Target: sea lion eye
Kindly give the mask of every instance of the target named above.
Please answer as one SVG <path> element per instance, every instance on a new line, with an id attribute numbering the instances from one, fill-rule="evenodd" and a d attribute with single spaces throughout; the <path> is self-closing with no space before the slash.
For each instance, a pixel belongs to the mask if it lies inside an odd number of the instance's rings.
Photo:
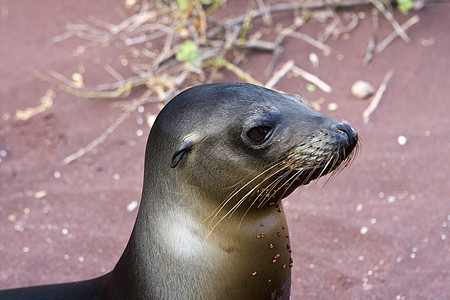
<path id="1" fill-rule="evenodd" d="M 252 144 L 259 145 L 263 143 L 268 140 L 271 135 L 273 131 L 273 127 L 264 125 L 260 125 L 262 126 L 257 126 L 252 128 L 247 131 L 247 137 L 248 137 Z"/>

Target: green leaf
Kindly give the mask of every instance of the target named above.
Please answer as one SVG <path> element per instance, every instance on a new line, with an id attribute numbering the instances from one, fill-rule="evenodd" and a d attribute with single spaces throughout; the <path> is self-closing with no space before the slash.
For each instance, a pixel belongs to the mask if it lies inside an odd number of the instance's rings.
<path id="1" fill-rule="evenodd" d="M 189 40 L 185 40 L 180 46 L 180 50 L 176 53 L 176 59 L 180 61 L 188 61 L 193 55 L 196 51 L 197 50 L 197 46 L 193 41 Z"/>
<path id="2" fill-rule="evenodd" d="M 186 40 L 180 45 L 180 49 L 176 54 L 176 59 L 180 61 L 184 61 L 190 63 L 193 67 L 198 68 L 200 67 L 201 53 L 197 45 L 191 40 Z"/>
<path id="3" fill-rule="evenodd" d="M 397 0 L 397 6 L 400 12 L 401 12 L 404 14 L 406 14 L 413 8 L 414 4 L 414 0 Z"/>
<path id="4" fill-rule="evenodd" d="M 189 8 L 188 7 L 189 0 L 176 0 L 177 4 L 180 9 L 180 10 L 185 11 Z"/>
<path id="5" fill-rule="evenodd" d="M 309 84 L 306 85 L 306 89 L 310 92 L 315 92 L 317 88 L 314 84 L 307 83 Z"/>

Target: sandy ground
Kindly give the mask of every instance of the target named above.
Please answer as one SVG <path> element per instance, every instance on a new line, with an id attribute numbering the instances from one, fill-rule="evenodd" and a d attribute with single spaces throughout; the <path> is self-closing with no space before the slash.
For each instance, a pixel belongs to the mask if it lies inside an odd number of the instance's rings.
<path id="1" fill-rule="evenodd" d="M 369 9 L 363 7 L 353 10 L 366 14 L 357 27 L 346 39 L 328 40 L 333 52 L 328 56 L 302 41 L 290 38 L 286 41 L 278 66 L 292 58 L 297 65 L 317 75 L 333 88 L 333 92 L 308 91 L 306 81 L 296 77 L 285 78 L 276 85 L 277 89 L 302 95 L 312 103 L 323 97 L 321 112 L 348 121 L 362 137 L 360 153 L 352 166 L 323 187 L 325 180 L 284 200 L 293 248 L 293 272 L 292 299 L 450 299 L 450 198 L 450 188 L 446 181 L 449 169 L 450 143 L 449 105 L 450 51 L 450 2 L 428 6 L 419 12 L 420 22 L 409 30 L 410 44 L 397 39 L 367 66 L 361 64 L 368 40 L 375 33 L 380 41 L 392 31 L 391 25 L 381 17 L 379 30 L 373 30 Z M 34 3 L 20 1 L 0 1 L 1 68 L 0 77 L 0 288 L 4 288 L 87 279 L 110 271 L 120 256 L 130 235 L 137 211 L 130 206 L 140 199 L 146 138 L 150 130 L 145 121 L 146 115 L 157 112 L 157 107 L 149 105 L 132 115 L 104 142 L 92 152 L 66 166 L 61 161 L 100 135 L 122 111 L 110 105 L 118 100 L 80 100 L 35 77 L 29 70 L 54 70 L 68 76 L 85 68 L 84 81 L 88 86 L 115 81 L 103 68 L 111 64 L 123 77 L 131 76 L 129 66 L 121 66 L 121 59 L 129 54 L 126 49 L 107 48 L 74 38 L 51 46 L 51 38 L 64 32 L 65 21 L 78 22 L 93 15 L 116 24 L 128 14 L 121 1 L 41 1 Z M 353 81 L 363 79 L 378 87 L 387 70 L 392 70 L 394 75 L 379 106 L 365 126 L 360 115 L 369 102 L 354 99 L 349 92 Z M 249 53 L 243 67 L 257 79 L 264 82 L 271 77 L 263 74 L 271 55 L 262 53 Z M 40 100 L 49 89 L 54 91 L 52 108 L 25 121 L 14 120 L 16 110 L 39 106 Z M 323 26 L 311 21 L 301 31 L 314 36 Z M 314 69 L 307 58 L 312 51 L 320 58 L 319 69 Z M 291 14 L 276 14 L 274 24 L 290 18 Z M 235 13 L 243 8 L 232 2 L 227 9 Z M 327 109 L 329 103 L 338 103 L 338 110 L 331 112 Z M 223 81 L 238 81 L 233 75 L 227 73 Z M 406 145 L 398 144 L 399 136 L 406 136 Z M 401 24 L 410 17 L 396 14 Z"/>

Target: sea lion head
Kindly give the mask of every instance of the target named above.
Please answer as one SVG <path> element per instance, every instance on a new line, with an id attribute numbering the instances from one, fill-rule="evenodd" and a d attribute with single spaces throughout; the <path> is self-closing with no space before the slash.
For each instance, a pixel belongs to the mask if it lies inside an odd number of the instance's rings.
<path id="1" fill-rule="evenodd" d="M 306 101 L 298 96 L 281 93 L 255 85 L 240 83 L 220 83 L 199 86 L 184 91 L 169 102 L 159 115 L 152 130 L 157 134 L 157 143 L 169 144 L 163 147 L 151 147 L 165 149 L 158 156 L 158 168 L 171 172 L 179 185 L 187 185 L 213 201 L 220 201 L 216 205 L 226 203 L 236 208 L 249 199 L 249 205 L 261 207 L 267 204 L 273 204 L 285 197 L 298 187 L 333 171 L 339 170 L 349 162 L 358 141 L 358 135 L 349 125 L 314 111 Z"/>

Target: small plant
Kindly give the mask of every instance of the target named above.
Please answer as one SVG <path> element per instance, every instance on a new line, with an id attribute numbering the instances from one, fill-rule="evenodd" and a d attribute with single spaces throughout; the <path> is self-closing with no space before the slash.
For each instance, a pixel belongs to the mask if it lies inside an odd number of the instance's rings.
<path id="1" fill-rule="evenodd" d="M 397 6 L 400 12 L 401 12 L 404 14 L 406 14 L 413 8 L 414 4 L 414 0 L 397 0 Z"/>
<path id="2" fill-rule="evenodd" d="M 195 69 L 200 69 L 201 67 L 201 60 L 202 56 L 196 43 L 191 40 L 186 40 L 180 45 L 180 49 L 176 54 L 176 58 L 178 61 L 182 61 L 186 62 Z"/>

